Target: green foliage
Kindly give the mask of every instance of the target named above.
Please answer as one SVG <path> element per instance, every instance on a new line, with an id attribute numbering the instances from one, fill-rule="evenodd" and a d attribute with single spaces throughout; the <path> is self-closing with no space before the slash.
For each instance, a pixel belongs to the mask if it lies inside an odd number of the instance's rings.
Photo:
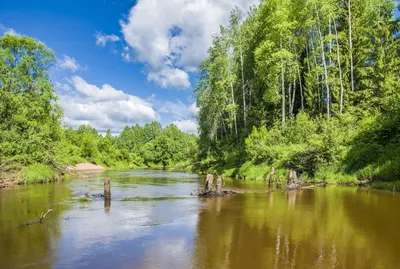
<path id="1" fill-rule="evenodd" d="M 392 192 L 399 191 L 400 189 L 400 181 L 395 181 L 393 182 L 375 182 L 371 184 L 372 187 L 377 189 L 389 191 L 394 191 Z"/>
<path id="2" fill-rule="evenodd" d="M 400 111 L 391 111 L 388 115 L 380 115 L 363 124 L 360 132 L 354 139 L 349 151 L 344 160 L 345 166 L 345 170 L 350 173 L 357 173 L 360 178 L 377 179 L 375 180 L 389 181 L 400 178 Z"/>
<path id="3" fill-rule="evenodd" d="M 400 64 L 399 19 L 395 20 L 393 14 L 396 4 L 393 0 L 317 1 L 261 1 L 260 6 L 251 10 L 245 21 L 237 9 L 232 12 L 229 24 L 221 28 L 209 50 L 209 56 L 199 67 L 199 82 L 196 88 L 197 104 L 200 108 L 199 119 L 201 159 L 213 158 L 219 163 L 213 169 L 224 168 L 226 174 L 245 174 L 237 171 L 238 167 L 247 171 L 250 167 L 260 165 L 272 166 L 279 171 L 296 170 L 306 178 L 321 177 L 330 180 L 353 182 L 355 177 L 372 179 L 389 180 L 399 178 L 399 125 L 392 112 L 400 108 Z M 343 167 L 337 171 L 328 170 L 332 167 Z"/>
<path id="4" fill-rule="evenodd" d="M 57 173 L 47 166 L 42 164 L 37 163 L 28 166 L 23 169 L 20 173 L 22 178 L 21 183 L 42 183 L 47 182 L 54 181 L 58 179 L 58 177 Z"/>
<path id="5" fill-rule="evenodd" d="M 47 162 L 52 156 L 56 143 L 60 138 L 61 133 L 60 122 L 62 112 L 56 102 L 57 98 L 47 72 L 50 66 L 55 63 L 54 53 L 42 43 L 37 42 L 31 38 L 12 35 L 0 36 L 0 144 L 0 162 L 14 157 L 19 163 L 30 164 L 37 162 Z"/>

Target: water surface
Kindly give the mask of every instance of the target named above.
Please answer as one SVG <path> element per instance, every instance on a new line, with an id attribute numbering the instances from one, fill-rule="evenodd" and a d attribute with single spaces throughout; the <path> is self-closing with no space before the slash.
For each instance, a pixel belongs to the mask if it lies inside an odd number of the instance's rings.
<path id="1" fill-rule="evenodd" d="M 89 179 L 74 179 L 63 183 L 22 186 L 0 190 L 0 268 L 398 268 L 400 264 L 400 234 L 397 229 L 400 222 L 400 195 L 391 193 L 347 187 L 330 187 L 287 192 L 281 191 L 268 192 L 268 187 L 264 182 L 226 180 L 226 186 L 246 190 L 245 194 L 230 197 L 201 199 L 191 195 L 205 179 L 193 174 L 145 170 L 119 172 L 115 171 L 98 174 Z M 105 203 L 102 199 L 85 200 L 84 193 L 89 190 L 93 193 L 102 193 L 103 179 L 107 175 L 112 179 L 112 204 Z M 21 225 L 52 208 L 56 210 L 47 216 L 42 224 L 38 223 L 28 226 Z"/>

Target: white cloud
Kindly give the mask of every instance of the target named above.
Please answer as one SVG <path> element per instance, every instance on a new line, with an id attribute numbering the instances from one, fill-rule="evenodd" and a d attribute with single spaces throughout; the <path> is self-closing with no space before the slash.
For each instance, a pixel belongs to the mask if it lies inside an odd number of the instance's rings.
<path id="1" fill-rule="evenodd" d="M 168 101 L 163 104 L 158 111 L 159 113 L 163 114 L 167 114 L 171 115 L 173 120 L 171 123 L 177 126 L 180 130 L 184 132 L 193 134 L 197 134 L 197 128 L 198 126 L 196 116 L 197 118 L 198 110 L 196 103 L 194 103 L 187 105 L 182 102 L 178 100 L 177 102 L 172 102 Z"/>
<path id="2" fill-rule="evenodd" d="M 194 103 L 187 105 L 182 102 L 179 100 L 175 102 L 167 101 L 163 103 L 163 104 L 158 111 L 160 113 L 170 113 L 175 120 L 181 120 L 192 119 L 196 118 L 198 111 L 197 106 L 196 108 L 196 103 Z"/>
<path id="3" fill-rule="evenodd" d="M 81 68 L 81 67 L 75 59 L 66 55 L 63 55 L 63 59 L 59 59 L 58 62 L 58 67 L 60 67 L 62 69 L 71 70 L 69 71 L 75 72 L 79 69 Z"/>
<path id="4" fill-rule="evenodd" d="M 180 69 L 176 68 L 174 68 L 166 67 L 160 71 L 156 72 L 151 71 L 147 76 L 148 80 L 153 81 L 160 85 L 163 88 L 171 88 L 171 87 L 180 89 L 184 89 L 190 87 L 190 85 L 188 73 Z"/>
<path id="5" fill-rule="evenodd" d="M 176 125 L 181 131 L 192 134 L 197 134 L 198 132 L 197 127 L 198 129 L 198 123 L 192 120 L 183 120 L 181 121 L 173 121 L 172 124 Z"/>
<path id="6" fill-rule="evenodd" d="M 104 34 L 100 32 L 97 32 L 95 36 L 96 38 L 96 45 L 103 47 L 109 42 L 116 42 L 120 40 L 121 39 L 117 36 L 113 34 L 109 35 Z"/>
<path id="7" fill-rule="evenodd" d="M 220 25 L 228 23 L 230 11 L 236 6 L 245 11 L 251 6 L 259 3 L 260 0 L 142 0 L 132 7 L 128 19 L 120 22 L 124 39 L 135 52 L 136 60 L 146 64 L 148 68 L 148 79 L 153 81 L 164 87 L 188 88 L 190 85 L 187 72 L 193 72 L 198 64 L 206 58 L 208 49 L 212 42 L 212 34 L 217 32 Z"/>
<path id="8" fill-rule="evenodd" d="M 68 92 L 72 90 L 71 86 L 68 84 L 57 82 L 55 82 L 55 88 L 58 90 L 60 90 Z"/>
<path id="9" fill-rule="evenodd" d="M 0 35 L 5 35 L 7 34 L 20 36 L 21 35 L 12 28 L 7 27 L 2 24 L 0 24 Z"/>
<path id="10" fill-rule="evenodd" d="M 159 119 L 158 114 L 152 109 L 152 104 L 136 96 L 125 93 L 122 91 L 114 89 L 111 85 L 105 84 L 101 87 L 87 83 L 84 79 L 78 76 L 74 76 L 69 80 L 74 89 L 66 94 L 60 96 L 60 104 L 64 110 L 65 123 L 73 127 L 77 127 L 82 124 L 89 124 L 95 128 L 100 132 L 105 132 L 108 128 L 113 132 L 119 132 L 127 125 L 141 124 Z"/>
<path id="11" fill-rule="evenodd" d="M 122 57 L 124 61 L 128 62 L 132 62 L 133 60 L 132 52 L 130 48 L 127 46 L 125 46 L 122 51 L 121 53 L 121 57 Z"/>

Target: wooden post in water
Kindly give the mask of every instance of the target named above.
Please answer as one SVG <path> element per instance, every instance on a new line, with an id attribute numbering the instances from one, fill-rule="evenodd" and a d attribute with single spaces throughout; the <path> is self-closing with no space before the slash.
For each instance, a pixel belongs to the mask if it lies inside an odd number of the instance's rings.
<path id="1" fill-rule="evenodd" d="M 111 192 L 110 179 L 109 177 L 105 177 L 104 182 L 104 196 L 105 200 L 110 200 L 111 198 Z"/>

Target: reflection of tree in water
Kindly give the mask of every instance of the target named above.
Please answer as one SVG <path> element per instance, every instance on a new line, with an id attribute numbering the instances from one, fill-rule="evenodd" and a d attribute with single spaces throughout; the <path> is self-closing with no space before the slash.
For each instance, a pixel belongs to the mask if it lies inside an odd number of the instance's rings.
<path id="1" fill-rule="evenodd" d="M 60 224 L 60 216 L 65 206 L 59 204 L 65 197 L 69 196 L 69 191 L 61 184 L 47 184 L 45 185 L 34 185 L 17 187 L 12 189 L 1 190 L 0 197 L 0 224 L 0 237 L 2 249 L 0 252 L 1 268 L 13 268 L 20 267 L 27 264 L 36 265 L 40 262 L 40 268 L 51 268 L 54 260 L 54 243 L 61 237 Z M 32 219 L 38 218 L 42 212 L 46 212 L 46 210 L 54 207 L 55 211 L 48 215 L 42 223 L 36 223 L 29 226 L 22 225 Z"/>
<path id="2" fill-rule="evenodd" d="M 390 239 L 390 232 L 396 230 L 394 226 L 399 221 L 378 208 L 381 203 L 385 204 L 385 198 L 379 194 L 371 195 L 379 200 L 379 204 L 367 194 L 358 193 L 356 188 L 341 188 L 331 187 L 325 189 L 305 190 L 289 192 L 276 192 L 265 195 L 255 194 L 249 194 L 232 197 L 204 199 L 205 207 L 199 214 L 195 244 L 196 268 L 341 268 L 394 268 L 399 264 L 400 259 L 395 252 L 399 249 L 400 239 L 397 234 L 394 241 Z M 374 202 L 377 207 L 371 206 L 372 210 L 385 221 L 392 221 L 384 233 L 380 231 L 382 221 L 377 219 L 373 222 L 365 223 L 372 216 L 362 211 L 358 213 L 354 212 L 365 207 L 366 211 Z M 368 229 L 365 234 L 364 229 Z"/>

